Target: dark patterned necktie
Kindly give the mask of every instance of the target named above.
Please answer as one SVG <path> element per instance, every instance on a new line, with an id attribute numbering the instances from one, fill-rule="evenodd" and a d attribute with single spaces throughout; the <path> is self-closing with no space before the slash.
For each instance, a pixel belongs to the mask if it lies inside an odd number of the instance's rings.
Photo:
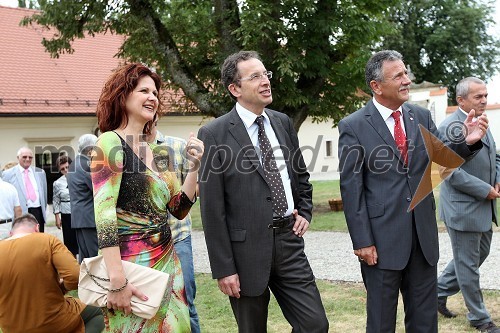
<path id="1" fill-rule="evenodd" d="M 283 217 L 288 208 L 286 197 L 282 180 L 276 162 L 272 147 L 264 129 L 264 116 L 258 116 L 255 121 L 259 127 L 258 134 L 258 140 L 260 148 L 262 164 L 267 182 L 270 187 L 272 195 L 273 209 L 276 215 Z"/>
<path id="2" fill-rule="evenodd" d="M 398 148 L 404 161 L 405 165 L 407 165 L 408 156 L 407 149 L 406 137 L 404 132 L 402 128 L 400 111 L 395 111 L 391 114 L 395 121 L 394 134 L 395 141 Z"/>

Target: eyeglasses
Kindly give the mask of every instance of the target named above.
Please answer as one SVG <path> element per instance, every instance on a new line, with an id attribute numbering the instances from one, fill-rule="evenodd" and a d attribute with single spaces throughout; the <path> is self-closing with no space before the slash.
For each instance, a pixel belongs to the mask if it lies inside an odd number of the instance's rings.
<path id="1" fill-rule="evenodd" d="M 237 79 L 240 81 L 248 80 L 249 81 L 259 80 L 262 81 L 264 77 L 267 77 L 267 79 L 271 79 L 273 74 L 272 71 L 265 71 L 260 74 L 255 73 L 248 77 Z"/>

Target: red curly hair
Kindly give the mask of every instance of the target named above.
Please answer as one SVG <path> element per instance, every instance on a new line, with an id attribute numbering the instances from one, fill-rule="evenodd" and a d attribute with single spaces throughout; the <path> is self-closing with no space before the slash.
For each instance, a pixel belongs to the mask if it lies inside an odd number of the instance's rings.
<path id="1" fill-rule="evenodd" d="M 115 71 L 108 79 L 103 88 L 97 106 L 96 113 L 99 128 L 102 133 L 117 129 L 123 124 L 128 124 L 128 117 L 126 113 L 126 100 L 129 95 L 136 87 L 140 79 L 146 75 L 152 78 L 159 95 L 158 100 L 158 108 L 154 121 L 148 121 L 144 128 L 144 134 L 150 134 L 153 122 L 157 119 L 163 108 L 162 100 L 160 93 L 162 83 L 159 75 L 153 72 L 147 67 L 139 63 L 130 63 L 122 66 Z"/>

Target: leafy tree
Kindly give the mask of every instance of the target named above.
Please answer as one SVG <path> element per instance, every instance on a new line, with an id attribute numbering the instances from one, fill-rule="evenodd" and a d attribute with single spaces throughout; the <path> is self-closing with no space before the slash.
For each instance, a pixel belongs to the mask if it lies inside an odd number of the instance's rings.
<path id="1" fill-rule="evenodd" d="M 493 76 L 499 68 L 499 59 L 498 54 L 500 43 L 498 36 L 492 35 L 490 29 L 493 22 L 492 14 L 494 10 L 493 1 L 461 0 L 408 0 L 402 2 L 398 8 L 391 12 L 391 20 L 397 28 L 393 33 L 385 38 L 382 47 L 399 50 L 403 53 L 406 62 L 411 65 L 412 70 L 416 77 L 416 82 L 428 81 L 435 83 L 441 83 L 448 87 L 450 102 L 455 103 L 455 87 L 460 79 L 470 76 L 476 76 L 486 80 Z"/>
<path id="2" fill-rule="evenodd" d="M 157 67 L 171 89 L 181 89 L 188 100 L 206 116 L 219 116 L 229 111 L 233 103 L 219 82 L 221 63 L 226 56 L 241 49 L 254 50 L 259 52 L 267 69 L 273 71 L 272 85 L 274 96 L 272 108 L 290 115 L 297 130 L 308 115 L 317 120 L 333 119 L 337 121 L 357 108 L 364 97 L 358 90 L 364 86 L 364 66 L 373 46 L 391 28 L 387 22 L 388 10 L 395 2 L 387 0 L 246 0 L 195 0 L 189 1 L 169 0 L 62 0 L 44 2 L 41 6 L 42 12 L 24 20 L 24 24 L 35 23 L 58 29 L 53 38 L 42 42 L 53 57 L 62 52 L 72 52 L 71 43 L 74 39 L 105 32 L 117 33 L 129 36 L 121 49 L 120 56 L 133 61 L 141 61 Z"/>

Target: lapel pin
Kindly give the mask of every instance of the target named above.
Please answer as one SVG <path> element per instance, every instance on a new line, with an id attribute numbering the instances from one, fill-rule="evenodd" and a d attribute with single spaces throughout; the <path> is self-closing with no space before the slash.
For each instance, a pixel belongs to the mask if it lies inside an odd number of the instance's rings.
<path id="1" fill-rule="evenodd" d="M 408 118 L 412 121 L 414 120 L 413 117 Z"/>

